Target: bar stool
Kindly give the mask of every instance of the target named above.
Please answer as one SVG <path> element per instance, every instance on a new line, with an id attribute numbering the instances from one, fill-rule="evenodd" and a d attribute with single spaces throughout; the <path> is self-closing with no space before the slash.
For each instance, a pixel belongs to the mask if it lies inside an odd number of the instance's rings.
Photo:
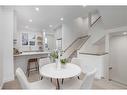
<path id="1" fill-rule="evenodd" d="M 38 71 L 39 73 L 39 67 L 38 63 L 37 58 L 33 58 L 28 60 L 27 69 L 27 76 L 29 77 L 30 72 L 33 71 Z M 32 64 L 36 65 L 32 68 L 31 67 Z"/>

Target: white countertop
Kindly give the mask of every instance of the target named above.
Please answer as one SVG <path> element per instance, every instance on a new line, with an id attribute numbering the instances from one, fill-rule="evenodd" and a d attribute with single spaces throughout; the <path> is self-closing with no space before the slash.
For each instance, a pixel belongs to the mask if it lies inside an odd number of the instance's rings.
<path id="1" fill-rule="evenodd" d="M 13 56 L 15 57 L 28 55 L 35 55 L 46 54 L 50 54 L 52 52 L 23 52 L 23 53 L 15 55 Z"/>

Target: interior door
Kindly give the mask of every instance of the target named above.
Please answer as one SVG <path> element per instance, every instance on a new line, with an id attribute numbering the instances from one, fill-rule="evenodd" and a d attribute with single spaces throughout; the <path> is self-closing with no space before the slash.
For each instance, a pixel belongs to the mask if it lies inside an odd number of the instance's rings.
<path id="1" fill-rule="evenodd" d="M 111 37 L 110 42 L 110 68 L 111 66 L 110 71 L 110 79 L 117 82 L 124 84 L 126 84 L 127 86 L 127 35 L 125 36 L 115 36 Z"/>

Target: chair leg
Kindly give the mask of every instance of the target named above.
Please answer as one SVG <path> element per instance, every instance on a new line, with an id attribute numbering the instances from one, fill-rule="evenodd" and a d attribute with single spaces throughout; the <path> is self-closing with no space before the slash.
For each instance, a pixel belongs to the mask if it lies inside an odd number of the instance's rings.
<path id="1" fill-rule="evenodd" d="M 38 75 L 39 73 L 39 64 L 37 62 L 38 66 Z"/>
<path id="2" fill-rule="evenodd" d="M 80 77 L 78 76 L 79 81 L 80 79 Z"/>
<path id="3" fill-rule="evenodd" d="M 35 62 L 36 71 L 38 72 L 39 75 L 39 66 L 38 62 Z"/>
<path id="4" fill-rule="evenodd" d="M 35 64 L 36 71 L 38 71 L 38 66 L 36 61 Z"/>
<path id="5" fill-rule="evenodd" d="M 50 79 L 51 81 L 52 83 L 52 78 Z"/>
<path id="6" fill-rule="evenodd" d="M 27 75 L 29 78 L 30 68 L 30 64 L 28 62 L 27 69 Z"/>
<path id="7" fill-rule="evenodd" d="M 65 79 L 62 79 L 62 85 L 64 80 Z"/>
<path id="8" fill-rule="evenodd" d="M 43 78 L 43 76 L 41 76 L 41 81 Z"/>
<path id="9" fill-rule="evenodd" d="M 27 76 L 29 77 L 29 70 Z"/>
<path id="10" fill-rule="evenodd" d="M 56 89 L 58 89 L 59 91 L 60 87 L 59 80 L 57 78 L 56 82 L 57 80 L 57 85 Z"/>

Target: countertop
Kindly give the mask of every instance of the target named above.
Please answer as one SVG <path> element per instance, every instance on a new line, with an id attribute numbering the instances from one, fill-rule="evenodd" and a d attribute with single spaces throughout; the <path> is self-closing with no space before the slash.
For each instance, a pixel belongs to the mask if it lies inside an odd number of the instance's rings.
<path id="1" fill-rule="evenodd" d="M 50 54 L 52 52 L 23 52 L 23 53 L 15 55 L 13 56 L 15 57 L 28 55 L 35 55 L 46 54 Z"/>

